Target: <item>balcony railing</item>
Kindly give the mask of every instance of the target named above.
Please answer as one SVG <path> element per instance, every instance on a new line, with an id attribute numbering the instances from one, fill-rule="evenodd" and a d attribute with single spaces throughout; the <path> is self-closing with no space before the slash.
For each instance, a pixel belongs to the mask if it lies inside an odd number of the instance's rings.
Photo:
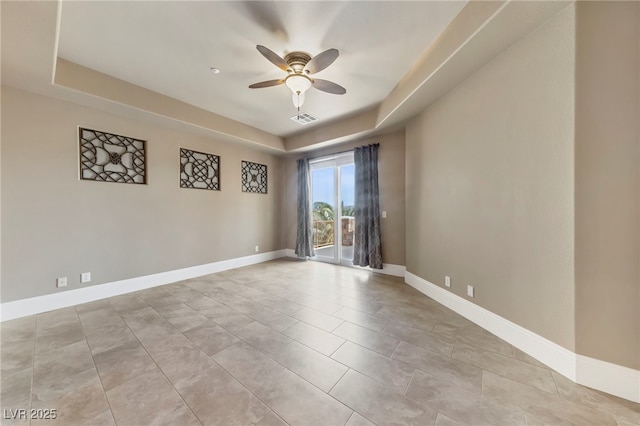
<path id="1" fill-rule="evenodd" d="M 313 220 L 314 248 L 317 248 L 332 245 L 334 244 L 334 221 L 326 220 L 321 221 L 319 220 Z"/>
<path id="2" fill-rule="evenodd" d="M 335 245 L 334 236 L 335 221 L 331 220 L 314 220 L 313 223 L 314 248 L 317 248 L 334 245 Z M 341 235 L 340 233 L 341 241 L 343 246 L 349 246 L 353 245 L 354 218 L 352 217 L 343 216 L 341 219 Z"/>

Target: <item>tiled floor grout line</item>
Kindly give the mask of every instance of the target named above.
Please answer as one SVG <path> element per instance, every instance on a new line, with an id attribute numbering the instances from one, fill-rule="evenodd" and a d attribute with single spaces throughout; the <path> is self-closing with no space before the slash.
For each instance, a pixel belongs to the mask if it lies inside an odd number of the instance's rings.
<path id="1" fill-rule="evenodd" d="M 394 388 L 385 383 L 383 383 L 377 379 L 372 377 L 365 372 L 361 371 L 354 367 L 344 364 L 338 360 L 331 358 L 335 361 L 345 366 L 349 370 L 342 375 L 340 379 L 345 376 L 348 371 L 352 370 L 364 376 L 380 385 L 384 387 L 388 390 L 399 394 L 400 395 L 404 396 L 404 393 L 399 392 Z M 339 380 L 332 386 L 332 390 L 335 386 L 340 380 Z M 394 361 L 396 360 L 391 360 Z"/>
<path id="2" fill-rule="evenodd" d="M 344 345 L 345 345 L 348 340 L 347 339 L 343 339 L 345 340 L 333 351 L 332 352 L 328 357 L 332 359 L 333 355 Z"/>
<path id="3" fill-rule="evenodd" d="M 264 406 L 268 408 L 269 412 L 266 413 L 258 422 L 258 423 L 270 412 L 272 412 L 280 418 L 281 418 L 279 414 L 270 406 L 264 401 L 256 395 L 239 380 L 229 371 L 222 365 L 217 362 L 214 358 L 214 355 L 227 349 L 235 344 L 235 343 L 211 355 L 203 351 L 201 347 L 196 343 L 194 342 L 187 336 L 181 331 L 176 328 L 178 332 L 182 334 L 207 356 L 210 360 L 220 367 L 223 371 L 231 377 L 245 390 L 257 400 L 261 402 Z M 212 322 L 237 338 L 241 340 L 240 341 L 253 347 L 249 342 L 247 342 L 239 336 L 230 331 L 218 324 L 213 320 L 207 317 L 209 321 Z M 222 304 L 222 302 L 217 301 L 211 297 L 207 296 L 203 293 L 201 293 L 203 296 L 208 297 L 217 302 Z M 227 305 L 224 305 L 238 313 L 242 313 Z M 166 318 L 156 311 L 164 320 L 170 323 Z M 197 310 L 191 307 L 185 303 L 185 305 L 189 307 L 196 312 L 198 312 Z M 178 390 L 174 388 L 181 398 L 183 397 Z M 193 409 L 184 401 L 191 410 L 193 413 Z M 173 387 L 174 384 L 167 378 Z M 204 424 L 200 419 L 196 416 L 201 423 Z M 154 362 L 153 358 L 149 353 L 149 355 Z M 287 425 L 288 423 L 282 419 Z M 268 355 L 264 354 L 263 355 L 268 357 Z M 158 368 L 162 371 L 159 365 Z M 281 367 L 286 368 L 285 365 Z M 259 351 L 256 347 L 255 349 Z M 273 361 L 278 363 L 275 360 Z M 193 290 L 196 291 L 198 290 Z M 194 414 L 195 416 L 195 411 Z"/>
<path id="4" fill-rule="evenodd" d="M 398 339 L 398 342 L 395 347 L 392 353 L 389 357 L 390 359 L 394 359 L 393 356 L 396 352 L 401 342 L 403 342 L 403 341 Z"/>
<path id="5" fill-rule="evenodd" d="M 350 422 L 354 415 L 356 415 L 356 414 L 364 418 L 375 426 L 377 426 L 377 424 L 371 420 L 361 413 L 355 410 L 353 410 L 353 412 L 351 416 L 347 420 L 344 425 L 345 426 Z"/>
<path id="6" fill-rule="evenodd" d="M 558 387 L 557 380 L 554 375 L 553 372 L 550 371 L 549 374 L 550 374 L 554 384 L 557 394 L 562 397 L 561 393 L 560 392 Z"/>
<path id="7" fill-rule="evenodd" d="M 327 332 L 332 334 L 333 332 L 334 331 L 341 326 L 346 322 L 349 322 L 345 320 L 341 320 L 343 321 L 335 327 L 330 331 L 327 331 Z M 334 316 L 333 318 L 335 318 Z M 337 317 L 336 319 L 338 319 Z M 310 325 L 312 325 L 311 323 Z"/>
<path id="8" fill-rule="evenodd" d="M 343 426 L 346 426 L 350 421 L 356 413 L 356 411 L 353 411 L 352 413 L 346 421 Z"/>
<path id="9" fill-rule="evenodd" d="M 354 411 L 354 409 L 348 406 L 341 401 L 338 400 L 331 395 L 329 393 L 342 378 L 349 370 L 349 366 L 345 366 L 347 370 L 334 384 L 328 392 L 326 392 L 322 389 L 321 389 L 313 383 L 310 382 L 305 378 L 301 376 L 276 360 L 271 357 L 270 355 L 263 352 L 258 348 L 253 345 L 240 336 L 230 331 L 229 332 L 246 344 L 250 346 L 257 351 L 277 364 L 281 366 L 285 369 L 298 377 L 302 380 L 319 390 L 348 408 Z M 280 334 L 285 337 L 289 338 L 292 341 L 288 344 L 298 341 L 289 337 L 277 331 L 272 329 L 274 331 Z M 268 405 L 263 401 L 258 398 L 259 400 L 273 411 L 275 412 L 272 407 Z M 315 351 L 320 355 L 325 357 L 327 356 L 319 352 L 312 348 L 308 349 Z M 326 357 L 342 365 L 345 365 L 330 357 Z M 235 380 L 239 382 L 239 380 L 229 372 L 228 372 Z M 300 341 L 298 343 L 303 345 Z M 220 366 L 223 368 L 225 367 Z M 215 358 L 214 361 L 215 363 Z"/>
<path id="10" fill-rule="evenodd" d="M 487 371 L 483 369 L 482 372 L 481 393 L 480 396 L 489 400 L 499 403 L 509 405 L 513 408 L 521 412 L 525 422 L 525 425 L 528 425 L 527 414 L 531 415 L 533 414 L 516 404 L 510 404 L 502 401 L 494 397 L 490 396 L 484 394 L 485 388 L 485 374 Z M 533 388 L 537 390 L 537 388 Z M 547 425 L 547 423 L 544 424 Z"/>
<path id="11" fill-rule="evenodd" d="M 347 367 L 347 370 L 340 378 L 332 387 L 329 392 L 325 391 L 290 369 L 259 349 L 247 341 L 238 336 L 235 336 L 240 338 L 244 343 L 250 346 L 261 354 L 266 357 L 273 362 L 279 365 L 284 369 L 288 371 L 326 395 L 339 403 L 352 410 L 355 411 L 354 409 L 348 406 L 341 401 L 337 399 L 331 395 L 329 393 L 342 378 L 349 371 L 349 367 Z M 249 392 L 255 397 L 259 400 L 267 407 L 272 411 L 277 414 L 274 408 L 270 406 L 247 388 L 232 374 L 221 365 L 217 364 L 222 368 L 232 377 L 245 388 Z M 289 344 L 296 340 L 292 340 Z M 212 360 L 215 362 L 215 359 Z"/>
<path id="12" fill-rule="evenodd" d="M 323 392 L 327 394 L 334 388 L 346 374 L 350 369 L 357 371 L 361 374 L 376 382 L 390 390 L 395 392 L 395 389 L 388 386 L 384 383 L 379 382 L 378 380 L 370 376 L 364 372 L 360 371 L 341 362 L 331 356 L 336 352 L 348 341 L 351 343 L 370 351 L 375 352 L 391 361 L 399 362 L 401 361 L 394 360 L 390 357 L 372 350 L 349 340 L 345 338 L 345 341 L 341 343 L 339 347 L 334 350 L 331 355 L 327 356 L 311 347 L 308 348 L 316 352 L 320 355 L 326 356 L 330 359 L 346 367 L 347 371 L 336 381 L 329 391 L 329 392 L 325 392 L 325 391 L 319 388 L 318 389 Z M 317 388 L 315 384 L 310 382 L 305 378 L 301 376 L 276 360 L 270 357 L 270 355 L 263 352 L 258 348 L 254 346 L 249 342 L 245 340 L 240 336 L 234 334 L 234 335 L 245 343 L 252 347 L 262 354 L 289 371 L 299 377 L 303 380 Z M 288 344 L 296 342 L 307 347 L 309 347 L 300 342 L 294 339 L 290 339 L 293 341 Z M 286 337 L 289 337 L 284 334 L 276 330 L 272 330 L 281 334 Z M 382 334 L 374 330 L 366 329 L 372 332 Z M 399 344 L 400 340 L 396 346 L 396 350 Z M 346 320 L 342 323 L 347 322 L 353 324 Z M 258 321 L 254 319 L 254 321 L 260 322 Z M 228 332 L 233 334 L 231 331 Z M 313 327 L 310 323 L 309 325 Z M 357 324 L 356 325 L 363 327 Z M 353 410 L 353 408 L 349 407 L 350 408 Z M 266 326 L 266 324 L 262 324 Z M 394 351 L 395 354 L 395 348 Z M 337 328 L 340 326 L 336 327 Z M 331 334 L 333 333 L 328 333 Z M 414 372 L 415 374 L 415 369 Z"/>
<path id="13" fill-rule="evenodd" d="M 106 401 L 109 408 L 110 415 L 116 425 L 115 417 L 112 409 L 111 402 L 108 397 L 103 382 L 102 378 L 97 368 L 95 361 L 94 355 L 89 344 L 85 327 L 83 324 L 79 314 L 77 311 L 77 308 L 74 307 L 78 320 L 83 331 L 84 338 L 91 357 L 92 363 L 96 372 L 99 381 Z M 114 306 L 109 302 L 110 306 Z"/>
<path id="14" fill-rule="evenodd" d="M 269 309 L 283 315 L 290 316 L 289 314 L 279 311 L 278 310 L 273 308 L 268 305 L 263 304 L 258 301 L 255 301 L 237 293 L 233 293 L 233 294 L 246 300 L 250 302 L 259 304 L 265 308 Z M 212 298 L 211 299 L 223 304 L 231 309 L 233 309 L 240 313 L 243 313 L 239 311 L 238 311 L 234 308 L 228 305 L 221 301 L 217 300 L 213 297 L 209 296 L 206 297 Z M 293 312 L 296 312 L 303 308 L 300 308 Z M 269 294 L 273 297 L 275 295 Z M 255 318 L 251 318 L 254 319 L 255 321 Z M 282 299 L 285 300 L 287 299 Z"/>
<path id="15" fill-rule="evenodd" d="M 274 409 L 248 388 L 229 371 L 222 365 L 217 362 L 213 357 L 207 354 L 211 360 L 215 363 L 227 374 L 231 377 L 244 389 L 251 395 L 259 401 L 272 412 L 280 418 L 286 423 L 288 424 Z M 268 411 L 257 423 L 256 424 L 260 422 L 262 419 L 268 415 Z M 224 351 L 223 349 L 217 353 Z M 287 368 L 284 365 L 283 368 Z M 247 344 L 249 343 L 242 341 Z"/>
<path id="16" fill-rule="evenodd" d="M 253 345 L 242 337 L 235 333 L 230 330 L 224 329 L 228 332 L 233 335 L 241 341 L 246 344 L 250 346 L 254 349 L 260 353 L 285 369 L 298 377 L 316 388 L 320 391 L 326 394 L 330 397 L 332 396 L 304 378 L 299 375 L 295 372 L 291 370 L 287 367 L 271 357 L 270 355 L 263 352 L 258 348 Z M 247 388 L 230 372 L 221 365 L 215 361 L 216 360 L 212 357 L 216 354 L 211 355 L 204 353 L 209 357 L 226 372 L 232 377 L 245 389 L 252 395 L 261 402 L 272 411 L 277 414 L 274 409 Z M 294 339 L 292 339 L 282 333 L 272 329 L 274 332 L 278 333 L 292 341 L 289 344 L 295 341 L 298 342 Z M 231 309 L 235 310 L 235 309 L 229 306 L 225 305 Z M 266 326 L 258 321 L 254 320 L 254 321 Z M 223 350 L 216 352 L 217 354 L 225 349 L 221 349 Z M 325 356 L 325 355 L 318 352 L 318 354 Z M 314 350 L 313 348 L 309 348 L 310 350 Z M 217 325 L 223 328 L 225 328 L 220 325 Z M 221 301 L 217 303 L 222 303 Z M 212 319 L 211 321 L 215 323 Z M 343 374 L 341 378 L 345 375 Z M 242 313 L 237 311 L 237 309 L 236 312 Z M 301 344 L 303 343 L 297 342 Z M 341 401 L 337 401 L 341 403 Z"/>
<path id="17" fill-rule="evenodd" d="M 459 343 L 457 339 L 455 339 L 455 340 L 452 347 L 451 353 L 449 357 L 454 360 L 453 355 L 456 349 L 456 345 Z M 463 360 L 462 362 L 464 362 Z"/>
<path id="18" fill-rule="evenodd" d="M 168 382 L 173 390 L 174 390 L 180 399 L 190 411 L 200 424 L 204 426 L 204 423 L 196 414 L 193 409 L 184 399 L 181 393 L 176 389 L 174 384 L 166 375 L 160 366 L 159 366 L 154 358 L 145 346 L 140 340 L 135 332 L 131 328 L 127 322 L 118 311 L 114 309 L 117 313 L 120 318 L 127 328 L 138 342 L 140 346 L 147 354 L 158 370 Z M 175 328 L 172 323 L 171 324 L 161 315 L 152 307 L 148 305 L 147 307 L 151 309 L 165 321 Z M 117 386 L 120 386 L 131 381 L 135 380 L 140 376 L 138 376 L 122 383 Z M 105 397 L 107 396 L 105 391 Z M 115 422 L 115 415 L 114 420 Z"/>
<path id="19" fill-rule="evenodd" d="M 528 383 L 521 382 L 516 380 L 519 383 L 530 388 L 538 391 L 547 393 L 550 396 L 559 398 L 565 400 L 559 393 L 553 393 L 547 391 L 536 387 Z M 474 367 L 482 369 L 484 378 L 484 371 L 502 377 L 509 380 L 514 380 L 506 375 L 490 371 L 480 367 L 464 362 L 466 361 L 458 360 Z M 556 392 L 557 392 L 557 385 L 556 388 Z M 551 376 L 553 380 L 553 376 L 551 375 Z M 554 383 L 555 386 L 555 380 Z"/>
<path id="20" fill-rule="evenodd" d="M 409 387 L 415 376 L 416 370 L 418 370 L 414 368 L 414 370 L 410 379 L 405 387 L 404 392 L 403 390 L 402 395 L 406 396 L 406 393 Z"/>
<path id="21" fill-rule="evenodd" d="M 496 402 L 500 403 L 502 402 L 498 400 L 493 397 L 485 395 L 484 392 L 485 387 L 484 383 L 486 370 L 482 369 L 482 380 L 480 386 L 480 397 L 489 399 Z M 514 405 L 515 408 L 522 412 L 523 418 L 524 416 L 525 425 L 528 424 L 527 419 L 527 411 L 520 407 Z"/>
<path id="22" fill-rule="evenodd" d="M 382 335 L 386 334 L 384 332 L 390 325 L 391 327 L 392 322 L 390 319 L 389 322 L 383 329 L 378 332 L 380 334 L 384 334 Z"/>
<path id="23" fill-rule="evenodd" d="M 240 314 L 246 316 L 259 323 L 271 328 L 269 325 L 265 324 L 253 317 L 252 317 L 248 314 L 242 312 L 222 301 L 216 299 L 213 297 L 205 295 L 207 294 L 202 293 L 204 296 L 209 298 L 213 300 L 218 303 L 222 304 L 228 308 L 233 310 Z M 266 307 L 275 311 L 282 315 L 284 315 L 290 318 L 299 322 L 300 320 L 297 318 L 293 317 L 290 315 L 273 309 L 261 304 L 261 306 Z M 239 295 L 237 296 L 242 297 L 249 301 L 254 302 L 250 299 L 248 299 L 243 296 Z M 302 308 L 299 309 L 295 311 L 294 312 L 294 313 L 302 309 Z M 226 330 L 231 333 L 231 331 L 226 329 L 224 330 Z M 289 328 L 296 324 L 292 324 Z M 259 302 L 255 302 L 253 303 L 258 303 L 259 305 Z M 276 331 L 278 330 L 273 330 Z"/>

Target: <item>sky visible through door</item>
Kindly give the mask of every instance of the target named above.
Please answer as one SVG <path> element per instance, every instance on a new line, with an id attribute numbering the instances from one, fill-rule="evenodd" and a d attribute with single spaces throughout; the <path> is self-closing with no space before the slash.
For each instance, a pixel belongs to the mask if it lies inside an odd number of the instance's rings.
<path id="1" fill-rule="evenodd" d="M 326 202 L 334 199 L 333 174 L 333 168 L 323 168 L 325 169 L 313 170 L 312 202 L 322 201 Z M 351 165 L 342 166 L 341 196 L 344 206 L 354 206 L 354 177 L 355 167 L 352 163 Z"/>

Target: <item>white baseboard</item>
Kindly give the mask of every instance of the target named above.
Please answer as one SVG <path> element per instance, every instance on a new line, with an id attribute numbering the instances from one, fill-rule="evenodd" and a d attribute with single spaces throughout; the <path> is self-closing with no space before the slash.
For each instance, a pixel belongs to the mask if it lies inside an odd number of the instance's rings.
<path id="1" fill-rule="evenodd" d="M 404 277 L 406 270 L 405 266 L 393 264 L 388 264 L 384 263 L 382 269 L 375 269 L 368 267 L 364 267 L 353 265 L 347 265 L 347 266 L 360 269 L 367 270 L 373 272 L 380 273 L 388 275 L 400 277 Z"/>
<path id="2" fill-rule="evenodd" d="M 401 277 L 405 276 L 406 267 L 402 265 L 390 264 L 383 264 L 383 269 L 373 269 L 369 267 L 363 267 L 354 265 L 350 265 L 340 264 L 343 266 L 351 267 L 389 275 Z M 286 249 L 286 256 L 288 257 L 299 258 L 296 254 L 294 249 Z"/>
<path id="3" fill-rule="evenodd" d="M 576 382 L 582 385 L 590 387 L 635 402 L 640 403 L 640 370 L 636 370 L 600 360 L 577 354 L 576 375 Z"/>
<path id="4" fill-rule="evenodd" d="M 5 321 L 31 315 L 119 295 L 218 272 L 259 263 L 286 256 L 287 253 L 285 249 L 226 260 L 144 276 L 50 294 L 0 304 L 0 321 Z"/>
<path id="5" fill-rule="evenodd" d="M 569 350 L 529 330 L 503 318 L 498 315 L 407 271 L 405 278 L 406 283 L 445 306 L 449 308 L 542 362 L 546 365 L 575 381 L 575 354 Z"/>
<path id="6" fill-rule="evenodd" d="M 537 334 L 440 287 L 409 272 L 405 273 L 405 282 L 419 291 L 482 327 L 575 382 L 634 402 L 640 402 L 640 371 L 577 354 Z"/>
<path id="7" fill-rule="evenodd" d="M 293 249 L 285 249 L 286 253 L 286 256 L 289 257 L 297 258 L 299 257 L 295 254 L 295 250 Z"/>

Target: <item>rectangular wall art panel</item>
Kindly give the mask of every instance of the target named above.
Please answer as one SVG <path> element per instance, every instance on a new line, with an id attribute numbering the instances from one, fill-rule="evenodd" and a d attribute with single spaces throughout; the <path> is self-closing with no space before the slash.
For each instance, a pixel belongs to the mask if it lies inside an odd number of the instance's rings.
<path id="1" fill-rule="evenodd" d="M 180 148 L 180 188 L 188 188 L 214 190 L 220 190 L 220 157 L 216 155 Z"/>
<path id="2" fill-rule="evenodd" d="M 84 180 L 136 184 L 146 184 L 146 162 L 145 141 L 137 139 L 89 129 L 79 128 L 80 156 L 80 178 Z"/>
<path id="3" fill-rule="evenodd" d="M 265 165 L 246 161 L 242 161 L 242 167 L 241 171 L 242 175 L 242 192 L 248 192 L 266 194 L 267 192 L 267 166 Z"/>

